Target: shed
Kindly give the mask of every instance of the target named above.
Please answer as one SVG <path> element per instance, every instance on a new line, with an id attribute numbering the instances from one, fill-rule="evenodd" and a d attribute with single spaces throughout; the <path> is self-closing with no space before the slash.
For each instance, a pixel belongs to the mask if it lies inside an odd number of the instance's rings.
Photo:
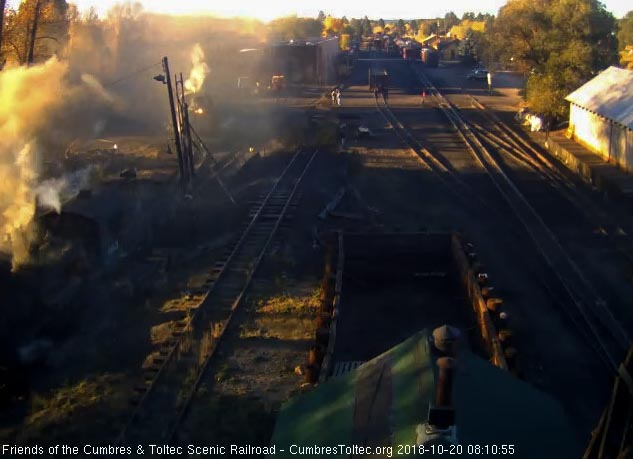
<path id="1" fill-rule="evenodd" d="M 304 40 L 293 40 L 275 43 L 269 47 L 269 59 L 274 73 L 284 74 L 290 83 L 297 84 L 309 83 L 326 84 L 334 83 L 336 78 L 335 61 L 340 52 L 339 40 L 337 36 L 324 38 L 320 37 Z"/>
<path id="2" fill-rule="evenodd" d="M 460 41 L 457 39 L 444 39 L 434 45 L 435 49 L 437 50 L 440 55 L 441 60 L 455 60 L 458 54 Z"/>
<path id="3" fill-rule="evenodd" d="M 611 66 L 607 69 L 566 97 L 570 105 L 569 131 L 575 140 L 607 161 L 614 163 L 628 172 L 633 172 L 633 70 L 623 69 Z"/>
<path id="4" fill-rule="evenodd" d="M 271 443 L 280 457 L 292 457 L 299 453 L 306 457 L 323 457 L 322 447 L 338 445 L 362 445 L 374 448 L 391 447 L 394 451 L 368 457 L 417 457 L 414 445 L 437 441 L 426 436 L 431 404 L 435 398 L 438 370 L 435 364 L 437 356 L 431 344 L 429 333 L 424 329 L 383 354 L 347 373 L 330 379 L 313 390 L 290 400 L 281 409 Z M 582 455 L 582 445 L 573 433 L 563 409 L 554 399 L 465 349 L 458 354 L 452 393 L 456 442 L 464 447 L 461 456 L 496 457 L 502 453 L 502 445 L 513 445 L 514 457 L 529 458 L 554 457 L 559 458 L 576 458 Z M 356 457 L 341 448 L 329 452 L 329 457 Z M 398 450 L 398 445 L 408 445 L 408 449 Z M 489 445 L 488 450 L 473 445 Z"/>

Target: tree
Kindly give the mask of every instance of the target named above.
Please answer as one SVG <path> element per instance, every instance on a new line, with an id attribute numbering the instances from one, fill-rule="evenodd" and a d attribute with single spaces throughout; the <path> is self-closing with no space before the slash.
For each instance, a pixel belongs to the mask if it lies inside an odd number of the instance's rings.
<path id="1" fill-rule="evenodd" d="M 332 36 L 338 34 L 343 28 L 343 24 L 342 20 L 328 15 L 325 19 L 323 23 L 323 36 Z"/>
<path id="2" fill-rule="evenodd" d="M 385 27 L 385 23 L 384 19 L 380 18 L 378 22 L 378 24 L 383 30 Z"/>
<path id="3" fill-rule="evenodd" d="M 6 0 L 0 0 L 0 71 L 4 65 L 5 60 L 4 60 L 2 51 L 3 33 L 3 28 L 4 26 L 5 16 Z"/>
<path id="4" fill-rule="evenodd" d="M 23 0 L 17 10 L 9 10 L 5 20 L 5 26 L 3 33 L 2 47 L 4 56 L 20 64 L 33 64 L 38 58 L 46 59 L 62 48 L 64 42 L 68 39 L 69 21 L 68 17 L 69 7 L 65 0 Z"/>
<path id="5" fill-rule="evenodd" d="M 403 20 L 404 19 L 399 19 L 396 24 L 395 31 L 398 35 L 404 35 L 405 29 L 405 24 Z"/>
<path id="6" fill-rule="evenodd" d="M 618 31 L 617 36 L 619 48 L 620 50 L 624 50 L 628 45 L 633 45 L 633 11 L 629 11 L 623 18 L 619 20 L 618 25 Z"/>
<path id="7" fill-rule="evenodd" d="M 450 30 L 451 27 L 460 23 L 460 21 L 456 14 L 454 12 L 450 11 L 450 12 L 446 13 L 444 19 L 444 26 L 446 30 Z"/>
<path id="8" fill-rule="evenodd" d="M 492 28 L 488 33 L 488 43 L 496 44 L 495 53 L 503 63 L 511 60 L 517 64 L 520 70 L 530 71 L 526 93 L 528 104 L 542 113 L 560 117 L 566 110 L 565 96 L 617 59 L 617 42 L 614 36 L 616 29 L 616 20 L 598 0 L 510 0 L 501 8 Z"/>
<path id="9" fill-rule="evenodd" d="M 317 17 L 317 21 L 321 22 L 322 24 L 326 17 L 326 16 L 324 12 L 325 11 L 320 10 Z"/>
<path id="10" fill-rule="evenodd" d="M 321 36 L 323 24 L 316 19 L 310 18 L 299 18 L 296 16 L 289 16 L 276 19 L 270 22 L 269 27 L 269 34 L 271 39 L 285 41 L 297 39 L 303 39 Z"/>
<path id="11" fill-rule="evenodd" d="M 410 28 L 413 35 L 417 34 L 418 30 L 418 22 L 414 19 L 409 22 L 409 24 Z"/>
<path id="12" fill-rule="evenodd" d="M 29 34 L 29 40 L 27 62 L 30 66 L 34 61 L 34 51 L 37 34 L 38 27 L 40 19 L 42 7 L 42 0 L 35 0 L 34 12 L 32 16 Z"/>
<path id="13" fill-rule="evenodd" d="M 633 11 L 629 11 L 619 22 L 618 27 L 619 28 L 617 36 L 620 53 L 620 65 L 625 68 L 633 69 L 633 51 L 629 48 L 628 50 L 626 46 L 633 46 Z"/>
<path id="14" fill-rule="evenodd" d="M 423 37 L 427 37 L 432 34 L 437 32 L 437 22 L 434 20 L 426 20 L 426 21 L 419 23 L 418 34 L 420 34 L 421 33 Z"/>
<path id="15" fill-rule="evenodd" d="M 373 29 L 370 21 L 367 16 L 365 16 L 362 21 L 362 26 L 361 31 L 362 29 L 362 36 L 368 36 L 372 35 L 372 33 Z"/>
<path id="16" fill-rule="evenodd" d="M 350 21 L 350 26 L 351 30 L 352 40 L 359 41 L 361 40 L 362 34 L 362 24 L 360 20 L 356 18 L 352 18 Z"/>
<path id="17" fill-rule="evenodd" d="M 458 54 L 460 58 L 463 62 L 472 63 L 478 61 L 480 57 L 478 51 L 478 45 L 483 34 L 480 32 L 476 32 L 471 29 L 469 29 L 466 33 L 463 39 L 460 41 L 458 49 Z"/>

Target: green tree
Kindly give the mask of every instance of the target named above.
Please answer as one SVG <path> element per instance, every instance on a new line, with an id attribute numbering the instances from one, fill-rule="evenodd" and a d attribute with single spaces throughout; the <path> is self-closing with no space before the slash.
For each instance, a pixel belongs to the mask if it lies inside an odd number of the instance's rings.
<path id="1" fill-rule="evenodd" d="M 356 41 L 360 41 L 362 36 L 362 24 L 360 20 L 356 18 L 352 18 L 350 21 L 350 25 L 351 31 L 350 33 L 352 37 L 352 40 Z"/>
<path id="2" fill-rule="evenodd" d="M 437 32 L 437 21 L 433 20 L 425 20 L 424 22 L 420 21 L 422 25 L 419 25 L 419 30 L 421 29 L 422 30 L 422 34 L 426 37 L 432 34 Z"/>
<path id="3" fill-rule="evenodd" d="M 460 21 L 456 14 L 454 12 L 450 11 L 450 12 L 446 13 L 444 19 L 444 26 L 446 30 L 450 30 L 451 27 L 460 23 Z"/>
<path id="4" fill-rule="evenodd" d="M 633 45 L 633 11 L 629 11 L 623 18 L 619 20 L 618 25 L 618 31 L 617 36 L 619 48 L 620 50 L 624 50 L 627 45 Z"/>
<path id="5" fill-rule="evenodd" d="M 399 35 L 401 36 L 404 35 L 405 29 L 405 24 L 403 20 L 404 19 L 399 19 L 396 24 L 395 27 L 395 32 Z"/>
<path id="6" fill-rule="evenodd" d="M 488 33 L 488 43 L 496 44 L 495 53 L 502 62 L 514 61 L 522 71 L 530 71 L 526 93 L 528 104 L 539 112 L 560 117 L 566 110 L 565 96 L 603 69 L 617 61 L 617 43 L 615 39 L 616 23 L 615 19 L 598 0 L 510 0 L 501 8 L 492 28 Z"/>
<path id="7" fill-rule="evenodd" d="M 414 35 L 417 34 L 418 30 L 418 21 L 414 19 L 409 22 L 409 25 L 411 29 L 411 30 Z"/>
<path id="8" fill-rule="evenodd" d="M 625 68 L 633 69 L 633 52 L 625 49 L 628 46 L 633 46 L 633 11 L 629 11 L 618 23 L 618 32 L 617 36 L 620 53 L 620 65 Z"/>
<path id="9" fill-rule="evenodd" d="M 326 16 L 326 15 L 323 10 L 320 10 L 317 17 L 317 21 L 321 22 L 321 23 L 325 20 Z"/>
<path id="10" fill-rule="evenodd" d="M 460 41 L 458 49 L 458 55 L 463 62 L 472 63 L 480 61 L 482 52 L 481 47 L 484 34 L 470 29 L 466 32 L 466 36 Z"/>
<path id="11" fill-rule="evenodd" d="M 367 16 L 365 16 L 362 21 L 362 29 L 361 27 L 362 36 L 369 36 L 373 34 L 373 29 L 370 21 Z"/>
<path id="12" fill-rule="evenodd" d="M 378 24 L 383 30 L 385 27 L 385 23 L 384 19 L 380 18 L 378 22 Z"/>
<path id="13" fill-rule="evenodd" d="M 293 39 L 303 39 L 320 36 L 324 25 L 316 19 L 310 18 L 300 18 L 296 16 L 290 16 L 272 20 L 269 25 L 269 35 L 271 39 L 286 41 Z"/>

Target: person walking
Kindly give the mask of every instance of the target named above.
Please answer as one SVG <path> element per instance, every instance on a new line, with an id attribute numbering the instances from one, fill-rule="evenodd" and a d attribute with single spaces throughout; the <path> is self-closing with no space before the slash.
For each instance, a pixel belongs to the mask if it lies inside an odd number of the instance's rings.
<path id="1" fill-rule="evenodd" d="M 332 105 L 335 105 L 336 103 L 336 89 L 334 89 L 331 91 L 331 95 Z"/>
<path id="2" fill-rule="evenodd" d="M 337 88 L 336 93 L 336 103 L 339 107 L 341 104 L 341 93 L 340 89 Z"/>
<path id="3" fill-rule="evenodd" d="M 421 99 L 421 103 L 424 107 L 425 103 L 426 94 L 426 90 L 425 88 L 422 90 Z"/>

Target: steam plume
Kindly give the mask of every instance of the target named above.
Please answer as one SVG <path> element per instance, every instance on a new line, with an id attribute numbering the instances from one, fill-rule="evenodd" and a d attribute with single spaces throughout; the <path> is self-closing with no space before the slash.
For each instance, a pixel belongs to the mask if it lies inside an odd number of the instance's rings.
<path id="1" fill-rule="evenodd" d="M 191 59 L 193 66 L 189 76 L 185 82 L 185 89 L 187 93 L 195 93 L 200 90 L 206 77 L 210 70 L 204 60 L 205 58 L 204 53 L 199 43 L 194 45 L 191 54 Z"/>
<path id="2" fill-rule="evenodd" d="M 27 259 L 29 238 L 27 231 L 35 212 L 35 189 L 39 178 L 41 161 L 38 154 L 37 132 L 41 129 L 48 114 L 59 105 L 66 91 L 62 81 L 67 69 L 66 65 L 53 58 L 43 64 L 31 67 L 9 68 L 0 73 L 0 251 L 13 254 L 13 264 L 14 268 Z"/>

